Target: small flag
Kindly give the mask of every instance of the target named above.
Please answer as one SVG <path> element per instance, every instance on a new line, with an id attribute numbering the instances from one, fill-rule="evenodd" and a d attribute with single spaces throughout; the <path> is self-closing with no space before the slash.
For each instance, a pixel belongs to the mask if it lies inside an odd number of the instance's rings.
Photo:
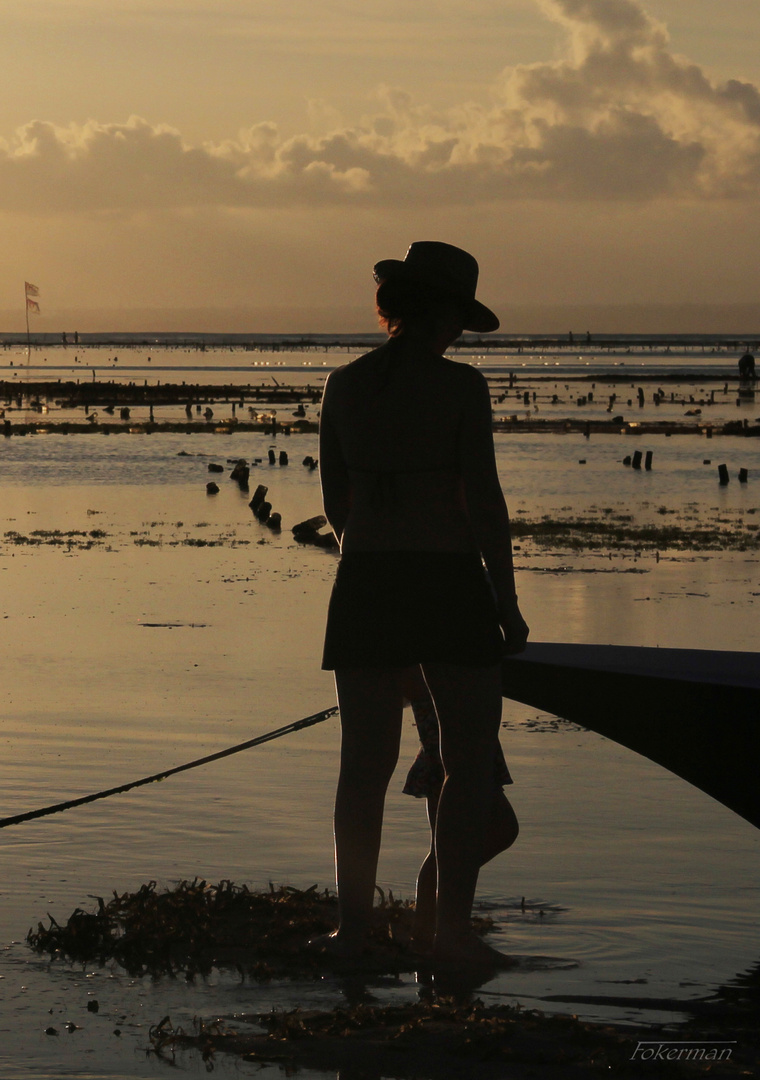
<path id="1" fill-rule="evenodd" d="M 38 314 L 40 313 L 40 307 L 36 300 L 30 299 L 27 295 L 26 302 L 27 310 L 33 313 Z"/>
<path id="2" fill-rule="evenodd" d="M 35 297 L 39 296 L 39 288 L 35 285 L 29 282 L 25 282 L 25 291 L 27 297 Z"/>

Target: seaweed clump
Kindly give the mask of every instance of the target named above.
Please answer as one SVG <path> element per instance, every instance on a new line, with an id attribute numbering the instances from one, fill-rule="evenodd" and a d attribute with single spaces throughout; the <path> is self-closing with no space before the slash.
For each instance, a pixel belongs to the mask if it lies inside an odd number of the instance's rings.
<path id="1" fill-rule="evenodd" d="M 49 923 L 30 930 L 26 941 L 36 951 L 81 962 L 115 960 L 131 974 L 207 974 L 213 967 L 231 966 L 260 981 L 324 968 L 325 958 L 306 949 L 308 940 L 331 930 L 337 925 L 337 897 L 327 889 L 281 886 L 259 891 L 225 880 L 213 885 L 199 878 L 181 882 L 171 889 L 158 889 L 155 880 L 141 886 L 136 892 L 114 893 L 109 902 L 97 896 L 97 910 L 88 912 L 78 907 L 63 925 L 48 914 Z M 371 932 L 372 964 L 380 964 L 384 969 L 411 970 L 416 957 L 408 948 L 414 904 L 378 889 L 379 902 L 374 909 L 374 924 Z M 476 920 L 475 927 L 485 933 L 493 926 L 489 918 Z"/>
<path id="2" fill-rule="evenodd" d="M 731 529 L 720 529 L 717 525 L 694 528 L 676 525 L 631 524 L 629 515 L 621 515 L 614 521 L 583 518 L 554 519 L 547 514 L 539 521 L 516 519 L 511 522 L 512 538 L 529 539 L 538 546 L 580 551 L 639 550 L 719 551 L 728 550 L 748 551 L 760 548 L 760 535 L 750 527 L 737 522 Z"/>

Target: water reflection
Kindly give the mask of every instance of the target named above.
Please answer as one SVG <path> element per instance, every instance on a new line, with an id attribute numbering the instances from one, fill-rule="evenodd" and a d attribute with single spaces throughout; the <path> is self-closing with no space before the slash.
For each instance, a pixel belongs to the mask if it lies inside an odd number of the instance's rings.
<path id="1" fill-rule="evenodd" d="M 334 687 L 319 667 L 324 608 L 334 569 L 334 557 L 295 545 L 287 529 L 277 538 L 256 522 L 233 484 L 210 504 L 205 495 L 206 454 L 224 458 L 236 437 L 147 437 L 123 466 L 106 448 L 117 441 L 84 436 L 68 441 L 66 484 L 34 482 L 41 454 L 50 477 L 53 455 L 40 440 L 10 440 L 16 481 L 2 490 L 0 643 L 6 663 L 1 709 L 3 816 L 121 783 L 234 744 L 333 703 Z M 522 831 L 517 845 L 483 872 L 479 894 L 497 923 L 493 944 L 520 962 L 474 994 L 565 1013 L 570 1006 L 547 995 L 599 1001 L 614 983 L 644 987 L 641 999 L 683 1002 L 721 990 L 760 952 L 757 921 L 759 833 L 692 787 L 600 736 L 555 724 L 536 725 L 536 710 L 507 703 L 503 734 Z M 2 942 L 18 941 L 47 911 L 62 919 L 91 896 L 194 877 L 323 886 L 332 884 L 331 807 L 337 761 L 338 726 L 328 723 L 241 756 L 104 803 L 0 833 Z M 170 1011 L 173 1022 L 191 1025 L 193 1017 L 282 1008 L 328 1008 L 370 995 L 381 1001 L 416 1000 L 420 986 L 407 975 L 365 986 L 354 980 L 257 986 L 220 971 L 205 982 L 132 980 L 122 971 L 46 964 L 17 944 L 0 954 L 4 1007 L 0 1025 L 0 1073 L 16 1078 L 21 1061 L 29 1075 L 81 1074 L 85 1051 L 98 1055 L 113 1075 L 145 1045 L 147 1027 Z M 751 553 L 614 558 L 599 572 L 600 558 L 585 552 L 526 554 L 517 553 L 521 596 L 536 639 L 703 648 L 758 648 L 756 564 Z M 565 507 L 658 500 L 680 505 L 685 485 L 697 516 L 726 500 L 736 514 L 753 501 L 752 488 L 721 493 L 687 462 L 703 452 L 682 442 L 659 475 L 634 478 L 620 465 L 621 449 L 601 440 L 594 469 L 572 467 L 578 449 L 560 437 L 503 438 L 498 453 L 505 484 L 532 513 Z M 426 842 L 423 808 L 401 794 L 401 773 L 390 791 L 379 884 L 410 896 Z M 268 485 L 286 524 L 319 511 L 316 476 L 293 466 L 273 469 Z M 106 542 L 87 550 L 10 544 L 6 531 L 95 529 L 109 533 Z M 636 1008 L 592 1003 L 571 1007 L 589 1018 L 636 1020 Z M 39 1031 L 72 1018 L 84 1028 L 69 1039 L 40 1041 Z M 522 895 L 561 908 L 555 918 L 526 917 L 519 908 Z M 406 725 L 402 770 L 416 754 L 416 737 Z M 757 982 L 755 965 L 734 988 L 737 1000 Z M 94 985 L 102 1008 L 97 1017 L 86 1014 L 86 996 Z M 535 957 L 563 958 L 566 967 L 530 966 Z M 174 544 L 187 536 L 221 541 L 207 546 Z M 641 1008 L 638 1019 L 673 1019 Z M 637 480 L 659 487 L 643 495 Z"/>

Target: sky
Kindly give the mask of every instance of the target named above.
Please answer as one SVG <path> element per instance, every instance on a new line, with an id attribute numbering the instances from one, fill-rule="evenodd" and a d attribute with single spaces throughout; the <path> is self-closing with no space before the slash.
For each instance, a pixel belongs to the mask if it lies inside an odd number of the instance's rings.
<path id="1" fill-rule="evenodd" d="M 374 329 L 372 265 L 383 258 L 401 258 L 413 240 L 445 240 L 471 250 L 481 265 L 479 296 L 499 313 L 504 331 L 760 332 L 757 262 L 760 256 L 760 4 L 753 0 L 363 0 L 85 0 L 0 0 L 4 30 L 0 47 L 0 332 L 24 329 L 24 280 L 39 286 L 40 313 L 31 324 L 41 330 L 197 330 L 241 332 L 345 332 Z"/>

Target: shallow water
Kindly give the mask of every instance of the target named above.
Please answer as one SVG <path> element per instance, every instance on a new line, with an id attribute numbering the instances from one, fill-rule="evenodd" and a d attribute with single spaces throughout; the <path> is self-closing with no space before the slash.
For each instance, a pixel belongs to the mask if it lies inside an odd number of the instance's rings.
<path id="1" fill-rule="evenodd" d="M 760 396 L 739 398 L 738 358 L 744 348 L 686 348 L 676 353 L 643 349 L 633 343 L 631 352 L 581 346 L 576 350 L 495 351 L 481 354 L 471 348 L 451 351 L 452 357 L 478 366 L 491 382 L 496 417 L 606 421 L 622 415 L 626 422 L 674 422 L 696 428 L 740 420 L 756 423 L 760 414 Z M 0 349 L 0 380 L 129 383 L 154 386 L 163 382 L 203 388 L 210 385 L 272 387 L 278 385 L 306 387 L 319 391 L 331 369 L 356 357 L 360 351 L 352 348 L 296 350 L 252 351 L 239 347 L 197 349 L 179 345 L 150 347 L 37 347 L 30 354 L 18 347 Z M 26 424 L 37 419 L 42 423 L 85 420 L 84 409 L 69 409 L 51 400 L 40 415 L 12 401 L 6 408 L 6 418 Z M 291 418 L 292 407 L 242 406 L 232 401 L 213 403 L 214 422 L 249 418 L 249 407 L 258 415 L 275 413 L 284 424 Z M 187 418 L 183 405 L 155 407 L 155 421 L 182 422 Z M 136 406 L 124 426 L 149 420 L 149 409 Z M 306 419 L 317 420 L 319 406 L 306 404 Z M 638 406 L 638 387 L 644 390 L 644 406 Z M 659 405 L 652 398 L 657 390 L 663 391 Z M 101 421 L 115 418 L 94 410 Z M 530 399 L 526 406 L 522 397 L 527 391 Z M 517 381 L 509 387 L 510 374 Z M 199 408 L 193 418 L 201 420 Z"/>
<path id="2" fill-rule="evenodd" d="M 319 511 L 318 478 L 298 463 L 316 450 L 315 436 L 290 437 L 291 466 L 253 469 L 251 482 L 265 482 L 286 527 L 278 536 L 254 520 L 238 487 L 223 478 L 218 497 L 206 497 L 207 461 L 265 456 L 265 436 L 150 436 L 125 439 L 49 435 L 0 442 L 0 641 L 7 672 L 0 688 L 3 816 L 121 783 L 238 742 L 323 708 L 334 700 L 331 679 L 319 669 L 323 613 L 334 569 L 334 555 L 293 543 L 287 526 Z M 685 999 L 701 997 L 758 961 L 758 831 L 678 778 L 595 734 L 548 722 L 523 705 L 506 702 L 503 741 L 516 782 L 510 791 L 523 827 L 516 847 L 483 871 L 479 895 L 501 926 L 494 941 L 522 962 L 480 990 L 481 997 L 641 1024 L 680 1015 L 620 1005 L 583 1006 L 542 1000 L 551 995 L 598 995 Z M 188 877 L 324 885 L 332 882 L 330 812 L 336 767 L 337 725 L 334 720 L 224 761 L 113 799 L 0 832 L 1 887 L 0 930 L 0 1076 L 154 1076 L 166 1067 L 145 1055 L 148 1027 L 169 1013 L 174 1024 L 282 1005 L 329 1006 L 347 999 L 338 979 L 293 986 L 241 985 L 234 972 L 191 984 L 131 979 L 118 969 L 79 968 L 34 956 L 22 942 L 27 929 L 49 911 L 62 918 L 93 895 Z M 518 553 L 518 586 L 534 639 L 759 651 L 757 553 L 586 554 L 546 552 L 525 544 Z M 629 437 L 497 436 L 498 458 L 513 512 L 625 507 L 639 520 L 655 519 L 662 504 L 696 520 L 749 515 L 760 503 L 752 483 L 719 489 L 713 471 L 702 465 L 707 440 L 651 439 L 656 469 L 638 475 L 620 464 Z M 399 793 L 416 741 L 409 722 L 399 772 L 390 794 L 379 883 L 408 896 L 425 849 L 424 807 Z M 725 460 L 757 469 L 755 440 L 721 439 Z M 405 976 L 398 985 L 369 987 L 379 1001 L 416 997 L 415 980 Z M 51 538 L 51 530 L 106 533 L 87 549 L 88 537 Z M 192 1075 L 206 1071 L 199 1059 L 185 1054 L 181 1066 Z M 37 530 L 39 546 L 13 542 L 8 531 L 28 537 Z M 220 1064 L 217 1071 L 237 1075 L 254 1067 Z M 101 1005 L 96 1015 L 85 1008 L 93 995 Z M 63 1026 L 69 1018 L 82 1029 L 68 1035 Z"/>

